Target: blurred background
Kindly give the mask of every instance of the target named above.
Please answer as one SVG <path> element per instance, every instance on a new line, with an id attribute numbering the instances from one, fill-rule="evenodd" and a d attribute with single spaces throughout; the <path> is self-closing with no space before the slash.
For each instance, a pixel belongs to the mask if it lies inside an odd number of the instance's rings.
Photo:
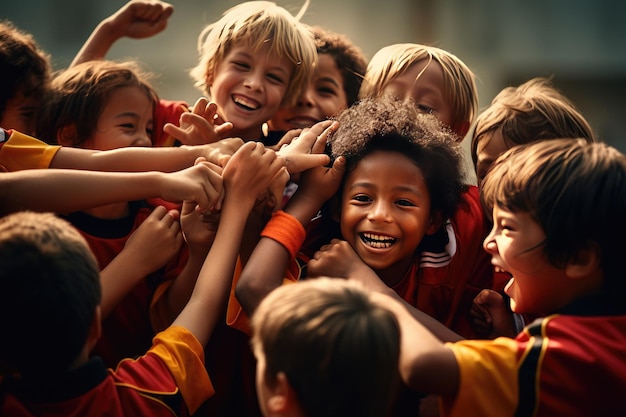
<path id="1" fill-rule="evenodd" d="M 479 98 L 482 109 L 504 87 L 518 84 L 536 76 L 551 76 L 555 85 L 575 103 L 597 131 L 601 139 L 626 153 L 626 1 L 617 0 L 312 0 L 301 21 L 345 34 L 360 47 L 369 59 L 381 47 L 393 43 L 410 42 L 434 45 L 447 50 L 456 55 L 474 71 L 478 79 Z M 197 60 L 196 44 L 198 34 L 205 25 L 218 19 L 225 10 L 241 2 L 233 0 L 172 0 L 175 10 L 167 29 L 155 37 L 141 40 L 121 39 L 106 57 L 111 59 L 136 58 L 157 76 L 152 82 L 162 98 L 185 100 L 192 103 L 202 94 L 193 85 L 187 73 Z M 126 1 L 66 0 L 31 0 L 13 1 L 3 0 L 0 4 L 0 18 L 9 19 L 18 27 L 33 34 L 42 48 L 51 54 L 54 68 L 60 69 L 68 65 L 92 30 L 100 21 L 120 8 Z M 275 2 L 296 14 L 305 0 L 276 0 Z"/>

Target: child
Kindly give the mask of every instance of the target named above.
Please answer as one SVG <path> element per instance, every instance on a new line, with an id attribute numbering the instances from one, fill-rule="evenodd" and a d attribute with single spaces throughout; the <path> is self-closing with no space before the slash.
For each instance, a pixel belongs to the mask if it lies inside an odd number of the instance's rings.
<path id="1" fill-rule="evenodd" d="M 198 44 L 200 58 L 198 64 L 190 72 L 195 84 L 217 104 L 217 125 L 224 121 L 232 123 L 232 128 L 227 135 L 241 138 L 245 141 L 262 140 L 262 125 L 271 119 L 281 105 L 292 106 L 306 87 L 317 58 L 315 43 L 311 34 L 299 19 L 306 9 L 308 1 L 295 18 L 288 11 L 272 2 L 264 1 L 249 1 L 241 3 L 226 11 L 221 19 L 205 27 L 200 34 Z"/>
<path id="2" fill-rule="evenodd" d="M 624 305 L 623 255 L 626 250 L 625 242 L 614 237 L 626 234 L 626 157 L 615 149 L 601 143 L 588 143 L 581 139 L 556 139 L 537 142 L 512 148 L 500 157 L 485 178 L 481 192 L 483 200 L 493 216 L 493 228 L 483 244 L 496 266 L 510 272 L 514 278 L 506 288 L 514 312 L 546 316 L 529 325 L 514 339 L 506 338 L 484 341 L 464 341 L 445 345 L 435 338 L 417 321 L 407 315 L 407 310 L 386 297 L 383 302 L 398 315 L 402 330 L 401 375 L 414 388 L 441 395 L 441 411 L 444 416 L 493 416 L 516 415 L 554 416 L 623 415 L 626 407 L 620 395 L 607 395 L 607 389 L 622 393 L 626 388 L 626 357 L 625 344 L 626 312 Z"/>
<path id="3" fill-rule="evenodd" d="M 595 134 L 587 121 L 573 103 L 551 84 L 548 78 L 536 77 L 516 87 L 505 87 L 492 101 L 489 107 L 478 116 L 471 142 L 471 153 L 479 185 L 491 165 L 500 155 L 513 146 L 539 140 L 559 138 L 583 138 L 590 142 L 596 141 Z"/>
<path id="4" fill-rule="evenodd" d="M 97 264 L 84 239 L 66 222 L 52 215 L 23 212 L 10 215 L 0 220 L 0 282 L 4 289 L 0 293 L 0 326 L 7 337 L 0 346 L 0 362 L 2 370 L 0 415 L 20 416 L 64 414 L 83 415 L 186 415 L 194 413 L 203 401 L 213 394 L 212 385 L 204 366 L 203 345 L 208 341 L 225 305 L 243 228 L 256 196 L 267 188 L 271 179 L 283 165 L 281 160 L 258 144 L 246 144 L 230 160 L 223 172 L 226 192 L 219 231 L 201 272 L 191 298 L 172 326 L 157 335 L 152 346 L 145 355 L 135 360 L 123 360 L 115 371 L 106 369 L 100 360 L 87 358 L 100 333 L 100 288 Z M 40 348 L 42 339 L 46 341 L 45 349 Z"/>
<path id="5" fill-rule="evenodd" d="M 382 95 L 389 95 L 398 98 L 412 100 L 421 112 L 433 114 L 443 123 L 451 128 L 458 136 L 459 142 L 466 134 L 478 110 L 478 97 L 474 74 L 459 58 L 447 51 L 435 47 L 410 43 L 388 45 L 380 50 L 370 60 L 359 95 L 360 98 L 375 97 Z"/>
<path id="6" fill-rule="evenodd" d="M 317 48 L 318 58 L 312 77 L 303 93 L 299 97 L 295 104 L 291 106 L 283 106 L 277 111 L 268 124 L 271 132 L 276 131 L 283 133 L 290 130 L 310 127 L 317 122 L 331 118 L 356 102 L 367 64 L 367 60 L 359 48 L 355 45 L 344 35 L 316 26 L 309 27 L 314 36 Z"/>
<path id="7" fill-rule="evenodd" d="M 338 279 L 321 278 L 278 288 L 270 293 L 261 303 L 252 318 L 252 346 L 258 363 L 256 380 L 261 408 L 265 416 L 345 416 L 378 417 L 387 415 L 398 383 L 399 330 L 394 315 L 371 301 L 370 295 L 352 282 Z"/>
<path id="8" fill-rule="evenodd" d="M 49 55 L 40 48 L 30 34 L 21 31 L 8 21 L 2 21 L 0 25 L 0 74 L 2 74 L 2 83 L 0 83 L 0 128 L 9 129 L 15 129 L 30 135 L 34 134 L 37 112 L 49 83 L 51 67 Z"/>
<path id="9" fill-rule="evenodd" d="M 102 271 L 104 289 L 111 295 L 106 299 L 120 302 L 103 305 L 103 336 L 94 349 L 94 353 L 102 357 L 108 366 L 114 366 L 120 359 L 138 354 L 147 348 L 154 334 L 150 323 L 149 308 L 156 287 L 160 282 L 176 278 L 182 280 L 195 279 L 209 248 L 210 242 L 196 241 L 195 236 L 212 237 L 212 233 L 205 233 L 210 226 L 201 220 L 201 213 L 196 213 L 195 227 L 185 230 L 186 244 L 184 244 L 179 222 L 179 209 L 167 210 L 160 206 L 155 209 L 145 201 L 126 201 L 68 214 L 66 218 L 79 229 L 90 245 Z M 158 101 L 154 91 L 131 62 L 90 61 L 68 68 L 53 80 L 49 99 L 45 103 L 38 123 L 42 137 L 50 142 L 57 141 L 60 145 L 104 150 L 125 147 L 150 146 L 154 104 Z"/>
<path id="10" fill-rule="evenodd" d="M 363 100 L 340 114 L 339 128 L 329 141 L 336 160 L 332 169 L 326 171 L 322 168 L 304 174 L 299 188 L 283 211 L 274 214 L 236 284 L 236 299 L 231 298 L 229 308 L 232 326 L 247 331 L 245 312 L 250 315 L 266 294 L 283 283 L 283 277 L 292 282 L 308 275 L 301 268 L 309 259 L 302 253 L 295 259 L 305 236 L 304 227 L 323 203 L 337 192 L 340 235 L 377 274 L 391 288 L 410 304 L 419 308 L 462 334 L 474 335 L 469 310 L 473 298 L 483 288 L 491 288 L 491 265 L 473 231 L 471 221 L 445 226 L 444 230 L 452 230 L 453 240 L 443 242 L 437 233 L 444 221 L 456 212 L 468 217 L 482 219 L 481 209 L 477 202 L 464 199 L 459 148 L 453 133 L 447 130 L 432 116 L 420 114 L 417 108 L 411 104 L 385 98 Z M 324 275 L 341 277 L 346 265 L 341 258 L 326 264 L 326 269 L 307 263 L 308 273 L 313 276 Z M 424 249 L 435 246 L 448 248 L 443 256 Z"/>
<path id="11" fill-rule="evenodd" d="M 506 87 L 493 100 L 490 106 L 478 116 L 471 142 L 471 151 L 479 186 L 490 167 L 500 154 L 516 145 L 542 140 L 561 138 L 582 138 L 591 143 L 596 141 L 595 134 L 589 124 L 573 103 L 552 85 L 549 79 L 536 77 L 516 87 Z M 506 335 L 512 337 L 521 331 L 525 323 L 532 321 L 532 317 L 523 317 L 519 315 L 511 315 L 503 298 L 497 291 L 483 290 L 476 298 L 473 309 L 476 324 L 480 330 L 481 335 L 492 338 L 498 335 Z M 497 270 L 494 275 L 495 287 L 503 289 L 510 276 Z"/>

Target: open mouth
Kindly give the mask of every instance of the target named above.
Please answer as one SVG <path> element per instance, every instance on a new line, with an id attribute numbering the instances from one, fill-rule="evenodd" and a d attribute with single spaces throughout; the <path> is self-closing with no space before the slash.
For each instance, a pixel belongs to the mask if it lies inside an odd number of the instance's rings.
<path id="1" fill-rule="evenodd" d="M 245 97 L 237 95 L 233 95 L 232 98 L 235 104 L 239 105 L 238 106 L 243 108 L 243 109 L 251 111 L 256 110 L 260 107 L 259 103 L 253 100 L 250 100 Z"/>
<path id="2" fill-rule="evenodd" d="M 367 245 L 377 249 L 385 249 L 390 247 L 398 240 L 392 237 L 378 234 L 368 233 L 360 233 L 359 236 L 362 242 Z"/>

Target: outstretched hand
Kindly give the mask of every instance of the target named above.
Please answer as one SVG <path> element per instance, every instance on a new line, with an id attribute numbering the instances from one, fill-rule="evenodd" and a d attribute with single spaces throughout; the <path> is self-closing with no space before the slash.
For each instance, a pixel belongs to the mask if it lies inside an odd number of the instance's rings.
<path id="1" fill-rule="evenodd" d="M 185 112 L 181 114 L 179 121 L 179 127 L 169 122 L 163 128 L 164 132 L 177 139 L 182 143 L 186 145 L 196 145 L 213 143 L 225 137 L 229 131 L 233 129 L 233 124 L 229 122 L 225 122 L 217 114 L 218 107 L 216 103 L 209 101 L 206 97 L 201 97 L 196 102 L 190 112 Z"/>
<path id="2" fill-rule="evenodd" d="M 330 162 L 330 157 L 324 153 L 327 139 L 330 133 L 336 131 L 339 125 L 337 121 L 323 121 L 317 123 L 310 128 L 303 129 L 297 137 L 291 139 L 289 143 L 282 146 L 276 153 L 285 159 L 287 168 L 290 174 L 300 173 L 310 168 L 325 166 Z M 290 137 L 294 135 L 294 131 L 289 131 L 284 137 Z"/>

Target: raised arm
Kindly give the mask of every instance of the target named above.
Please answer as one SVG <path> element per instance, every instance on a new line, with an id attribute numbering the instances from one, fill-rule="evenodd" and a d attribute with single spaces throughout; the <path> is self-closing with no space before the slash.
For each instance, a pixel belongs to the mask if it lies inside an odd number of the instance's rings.
<path id="1" fill-rule="evenodd" d="M 192 294 L 186 306 L 173 323 L 187 328 L 204 344 L 208 341 L 217 321 L 225 310 L 237 257 L 246 220 L 257 198 L 270 184 L 272 180 L 284 166 L 284 160 L 276 156 L 275 152 L 265 149 L 262 144 L 255 142 L 247 142 L 236 152 L 225 167 L 223 174 L 225 197 L 222 207 L 220 221 L 214 243 L 203 265 Z"/>
<path id="2" fill-rule="evenodd" d="M 292 259 L 304 240 L 304 226 L 313 218 L 324 202 L 330 198 L 338 189 L 345 167 L 345 162 L 343 158 L 338 158 L 331 168 L 323 167 L 317 167 L 304 172 L 300 185 L 298 189 L 285 208 L 285 212 L 277 212 L 267 225 L 258 243 L 245 266 L 236 287 L 236 296 L 239 303 L 249 317 L 264 297 L 275 288 L 281 285 L 290 262 L 296 262 Z M 298 234 L 302 241 L 296 242 Z"/>
<path id="3" fill-rule="evenodd" d="M 134 0 L 127 3 L 115 13 L 101 21 L 93 31 L 73 60 L 71 66 L 87 61 L 103 59 L 116 41 L 123 37 L 139 39 L 154 36 L 165 29 L 169 18 L 172 14 L 174 9 L 171 4 L 157 0 Z"/>

